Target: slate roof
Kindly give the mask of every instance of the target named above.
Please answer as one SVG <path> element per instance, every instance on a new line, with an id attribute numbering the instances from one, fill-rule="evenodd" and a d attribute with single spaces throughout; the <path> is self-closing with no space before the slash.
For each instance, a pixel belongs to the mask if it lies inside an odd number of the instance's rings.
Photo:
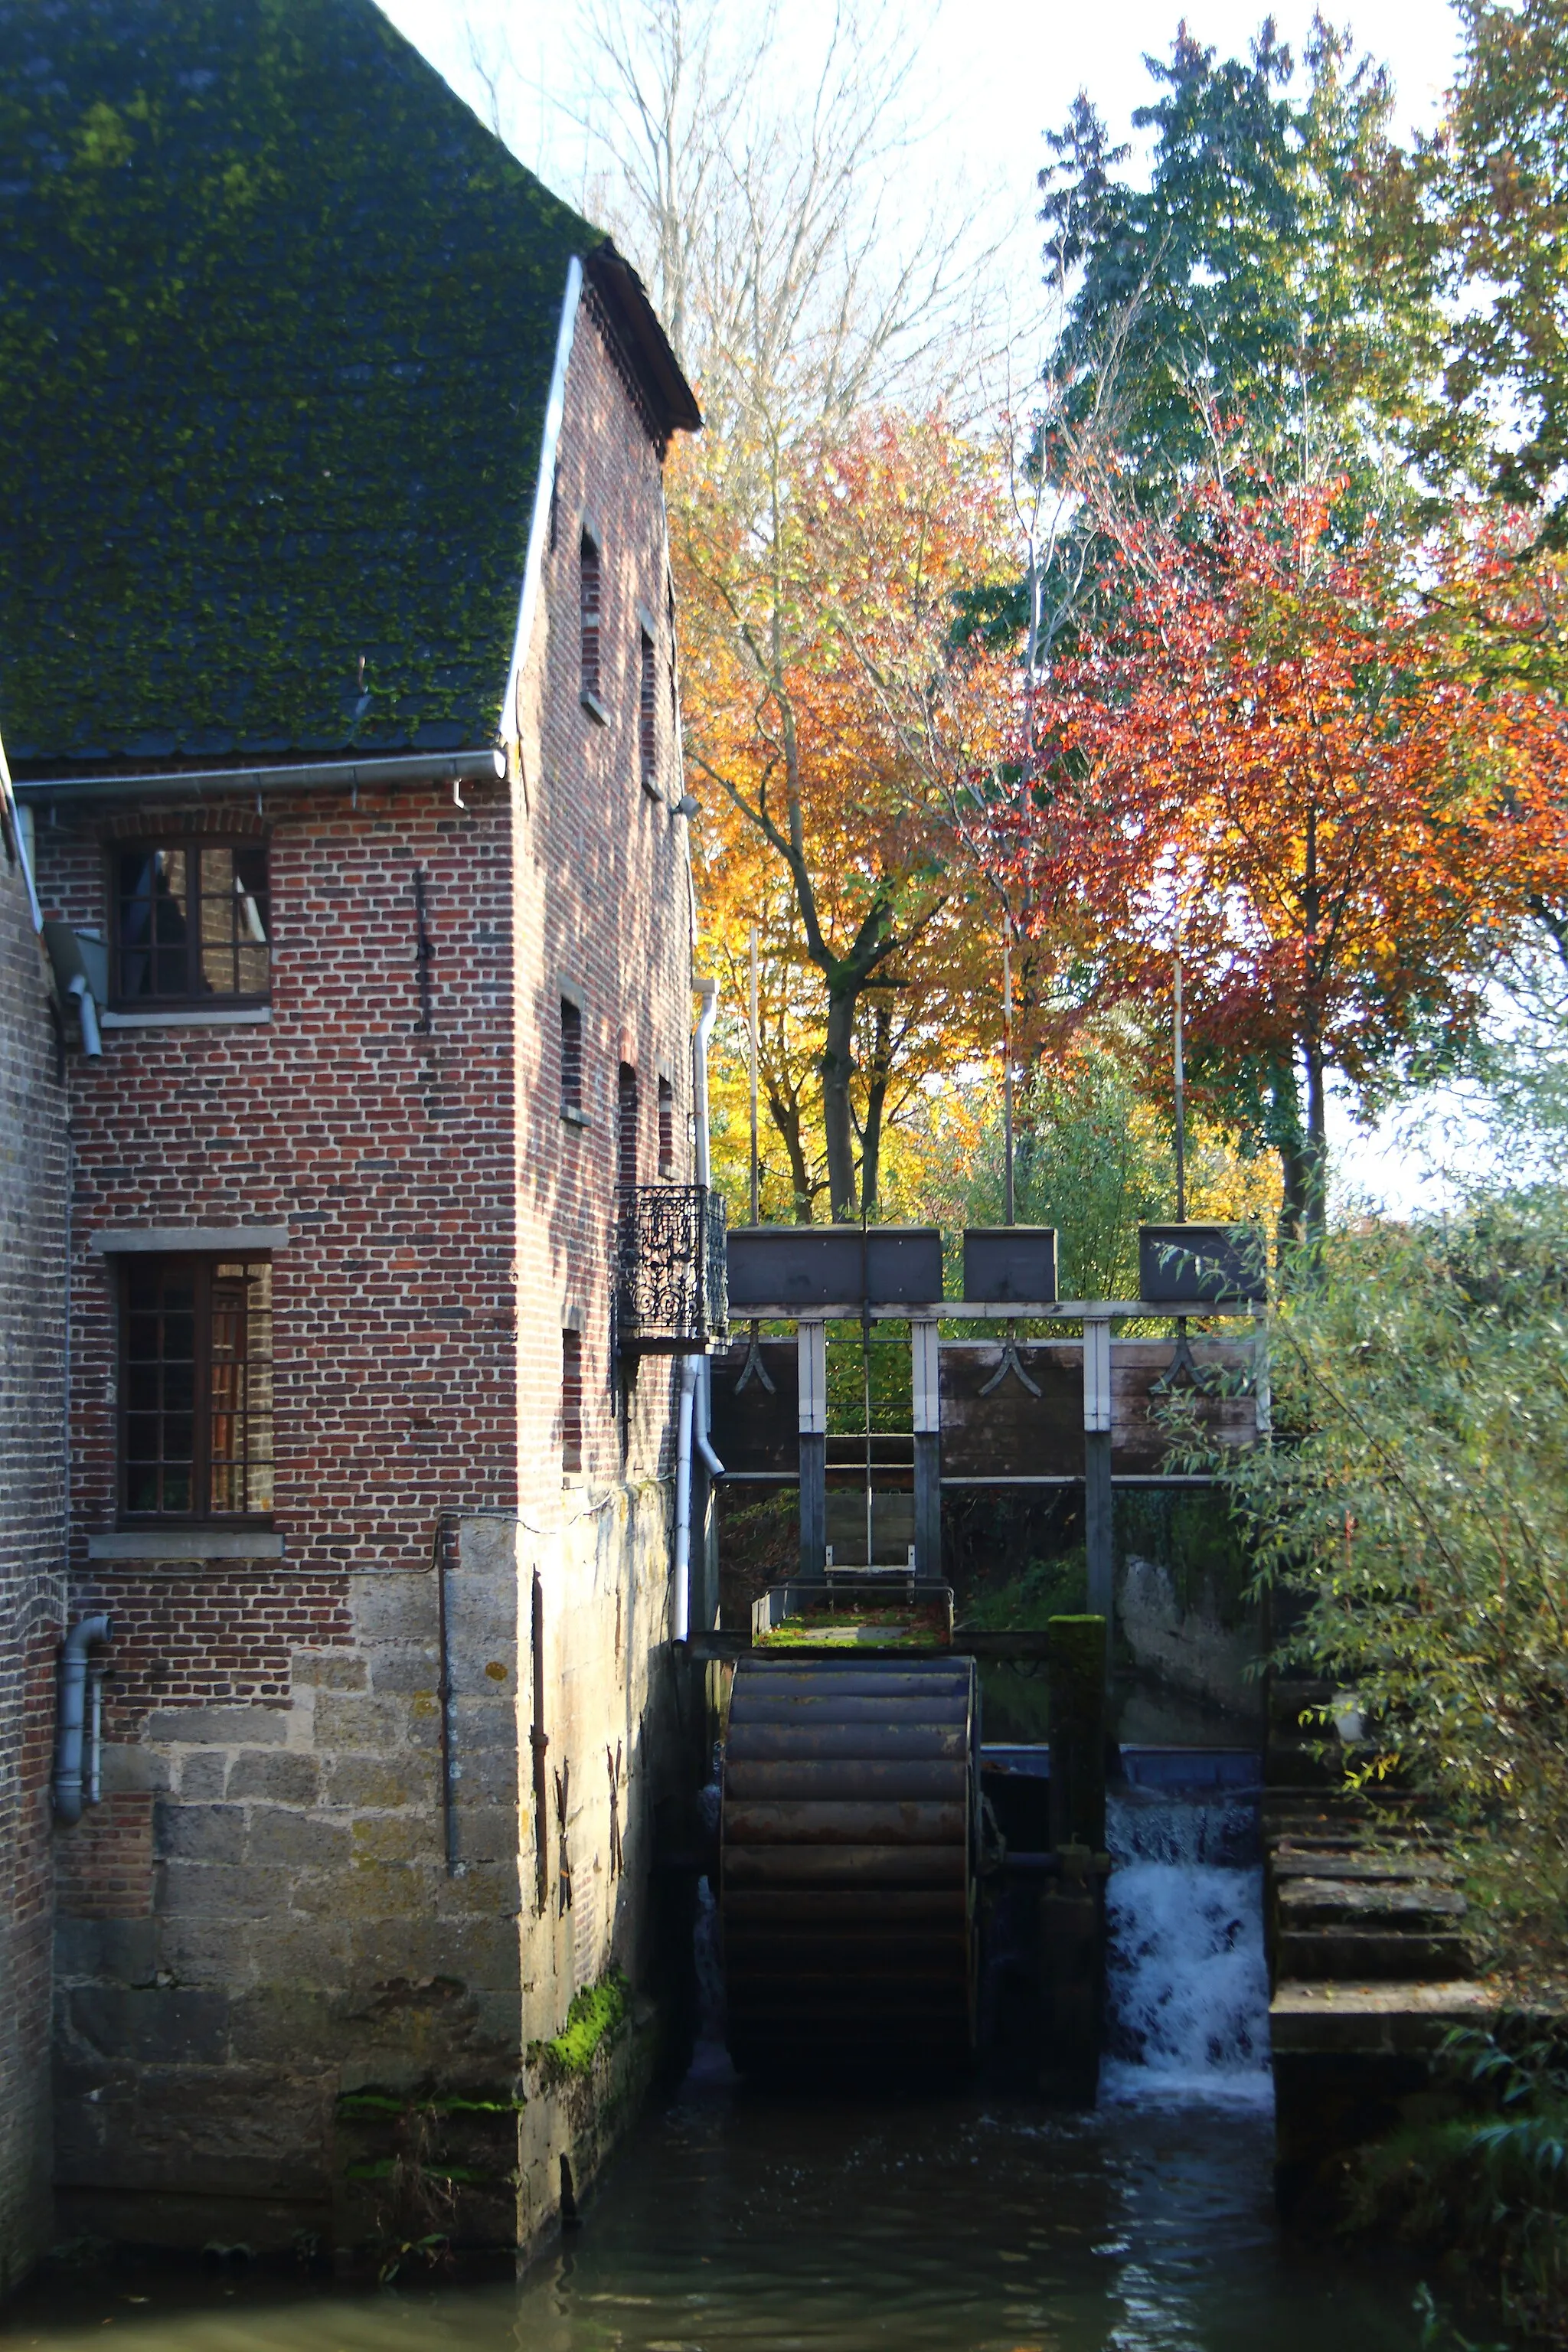
<path id="1" fill-rule="evenodd" d="M 0 728 L 17 767 L 474 746 L 492 741 L 510 658 L 548 387 L 570 256 L 593 256 L 667 428 L 686 390 L 635 278 L 600 236 L 513 160 L 369 0 L 0 0 Z"/>

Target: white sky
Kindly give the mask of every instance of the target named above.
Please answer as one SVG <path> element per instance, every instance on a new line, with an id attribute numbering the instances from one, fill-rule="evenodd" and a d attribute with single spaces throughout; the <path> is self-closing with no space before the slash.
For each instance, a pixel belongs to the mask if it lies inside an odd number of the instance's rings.
<path id="1" fill-rule="evenodd" d="M 1114 131 L 1126 136 L 1131 111 L 1152 95 L 1143 53 L 1166 55 L 1183 10 L 1178 0 L 1099 0 L 1099 5 L 1024 0 L 914 0 L 906 20 L 922 25 L 915 83 L 936 131 L 926 168 L 992 190 L 997 230 L 1030 216 L 1043 129 L 1060 124 L 1078 89 L 1086 87 Z M 509 131 L 520 157 L 569 197 L 581 173 L 582 143 L 551 100 L 574 96 L 582 44 L 574 37 L 579 11 L 565 0 L 380 0 L 386 14 L 470 100 L 486 109 L 482 85 L 470 62 L 470 31 L 482 55 L 494 58 L 509 49 L 522 86 Z M 1402 132 L 1431 127 L 1455 64 L 1458 24 L 1446 0 L 1367 0 L 1340 8 L 1330 2 L 1324 12 L 1393 71 Z M 1196 37 L 1226 54 L 1243 54 L 1265 11 L 1256 0 L 1200 0 L 1185 13 Z M 831 9 L 830 0 L 793 0 L 783 17 L 804 57 L 814 53 Z M 1280 31 L 1298 56 L 1313 11 L 1293 1 L 1275 12 Z M 756 0 L 729 0 L 735 26 L 761 16 Z"/>
<path id="2" fill-rule="evenodd" d="M 1036 173 L 1045 157 L 1042 131 L 1061 124 L 1079 88 L 1086 88 L 1117 139 L 1131 137 L 1130 114 L 1154 92 L 1142 59 L 1147 51 L 1165 56 L 1183 12 L 1179 0 L 911 0 L 907 20 L 922 25 L 913 94 L 931 129 L 907 162 L 911 202 L 927 203 L 932 178 L 979 207 L 987 242 L 1001 246 L 1023 308 L 1038 281 Z M 560 0 L 379 0 L 386 14 L 488 121 L 489 103 L 472 56 L 512 60 L 503 119 L 513 150 L 564 197 L 581 202 L 585 142 L 567 110 L 583 104 L 579 8 Z M 1457 63 L 1458 20 L 1446 0 L 1365 0 L 1343 9 L 1330 3 L 1324 12 L 1394 74 L 1400 135 L 1431 129 Z M 1436 1202 L 1424 1150 L 1392 1122 L 1362 1138 L 1341 1103 L 1331 1104 L 1331 1130 L 1342 1186 L 1395 1213 Z M 1265 12 L 1256 0 L 1195 0 L 1186 15 L 1195 37 L 1225 54 L 1243 55 Z M 787 0 L 781 18 L 806 71 L 831 14 L 831 0 Z M 1312 9 L 1289 4 L 1275 12 L 1279 31 L 1299 57 Z M 741 34 L 762 15 L 755 0 L 730 0 L 725 29 Z M 1441 1101 L 1431 1106 L 1439 1129 L 1447 1124 Z"/>

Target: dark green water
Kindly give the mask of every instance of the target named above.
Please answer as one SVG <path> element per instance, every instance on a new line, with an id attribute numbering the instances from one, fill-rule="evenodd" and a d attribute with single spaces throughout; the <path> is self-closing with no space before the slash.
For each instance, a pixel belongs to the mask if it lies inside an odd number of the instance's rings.
<path id="1" fill-rule="evenodd" d="M 516 2285 L 409 2285 L 370 2295 L 110 2273 L 39 2287 L 0 2323 L 0 2343 L 71 2352 L 111 2339 L 130 2352 L 860 2352 L 880 2347 L 950 2352 L 1414 2352 L 1413 2276 L 1386 2260 L 1360 2266 L 1290 2240 L 1276 2224 L 1270 2201 L 1271 2117 L 1258 2100 L 1127 2105 L 1081 2117 L 1050 2116 L 1023 2095 L 976 2093 L 896 2105 L 794 2101 L 739 2090 L 716 2068 L 647 2122 L 616 2166 L 567 2246 Z"/>

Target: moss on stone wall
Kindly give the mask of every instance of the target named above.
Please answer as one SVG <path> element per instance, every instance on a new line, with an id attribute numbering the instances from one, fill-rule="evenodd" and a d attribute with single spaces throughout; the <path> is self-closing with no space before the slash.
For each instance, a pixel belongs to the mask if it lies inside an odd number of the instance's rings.
<path id="1" fill-rule="evenodd" d="M 563 2030 L 552 2039 L 530 2045 L 529 2060 L 538 2066 L 546 2085 L 588 2074 L 601 2048 L 615 2038 L 629 2013 L 630 1986 L 622 1972 L 613 1968 L 593 1986 L 584 1988 L 572 1999 Z"/>

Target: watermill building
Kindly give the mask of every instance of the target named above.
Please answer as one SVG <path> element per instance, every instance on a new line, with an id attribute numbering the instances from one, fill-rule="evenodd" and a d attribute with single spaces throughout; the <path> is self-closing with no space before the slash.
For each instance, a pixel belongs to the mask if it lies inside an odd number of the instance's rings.
<path id="1" fill-rule="evenodd" d="M 518 166 L 367 0 L 118 0 L 111 6 L 0 7 L 0 329 L 8 393 L 0 447 L 0 722 L 16 782 L 17 864 L 5 872 L 6 1502 L 25 1505 L 28 1542 L 6 1549 L 7 1610 L 26 1656 L 0 1689 L 14 1831 L 18 2002 L 0 2159 L 13 2275 L 41 2242 L 44 1854 L 54 1850 L 57 2230 L 158 2244 L 330 2245 L 416 2229 L 393 2191 L 416 2175 L 432 2225 L 494 2243 L 530 2242 L 597 2158 L 603 2105 L 628 2085 L 574 2067 L 607 2017 L 623 2077 L 652 2063 L 648 1868 L 668 1675 L 671 1499 L 680 1349 L 703 1343 L 705 1202 L 694 1169 L 690 896 L 661 462 L 699 413 L 640 284 L 609 243 Z M 645 1312 L 617 1286 L 617 1238 L 655 1232 L 667 1279 Z M 56 1662 L 66 1629 L 97 1622 L 77 1646 L 79 1737 L 54 1743 Z M 30 850 L 47 968 L 23 884 Z"/>

